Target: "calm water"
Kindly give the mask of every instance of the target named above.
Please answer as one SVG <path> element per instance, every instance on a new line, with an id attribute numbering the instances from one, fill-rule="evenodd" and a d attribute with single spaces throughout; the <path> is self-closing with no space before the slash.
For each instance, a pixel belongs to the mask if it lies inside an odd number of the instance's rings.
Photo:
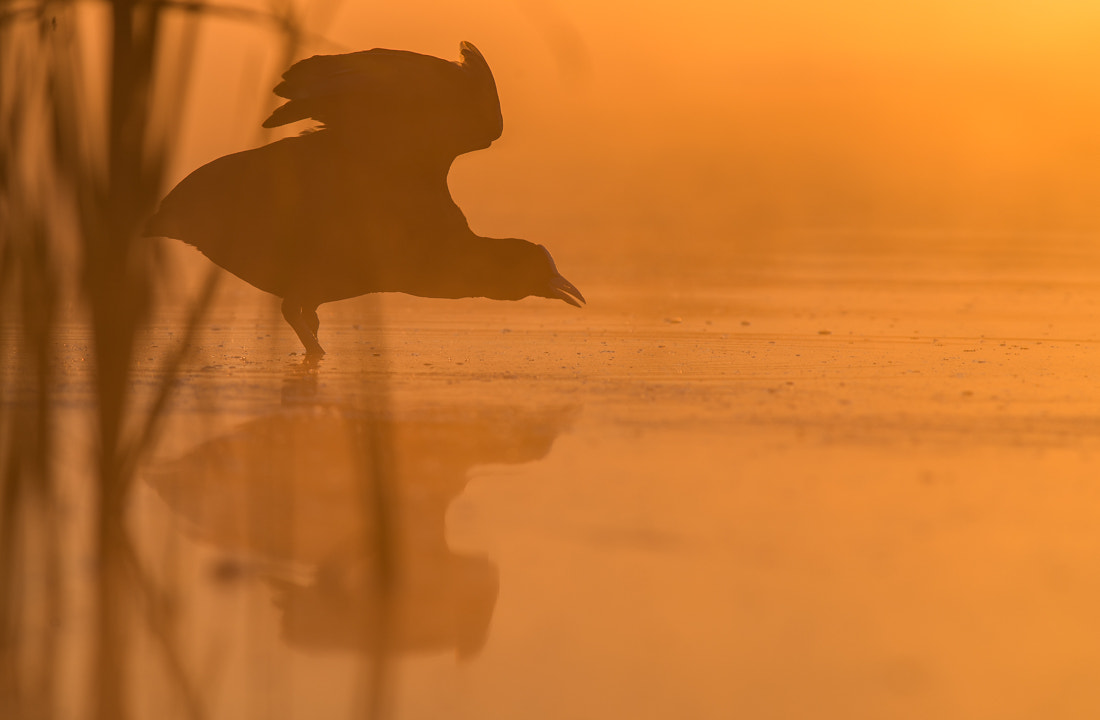
<path id="1" fill-rule="evenodd" d="M 379 686 L 386 716 L 396 718 L 882 718 L 1088 717 L 1100 711 L 1096 613 L 1100 447 L 1099 328 L 1100 250 L 1090 238 L 929 237 L 892 235 L 857 238 L 823 234 L 784 241 L 768 252 L 710 262 L 687 255 L 631 280 L 595 265 L 564 267 L 590 300 L 583 312 L 553 302 L 428 301 L 396 295 L 323 306 L 321 336 L 330 355 L 311 365 L 267 298 L 229 278 L 182 376 L 161 442 L 133 494 L 131 525 L 136 553 L 153 583 L 171 597 L 173 644 L 210 718 L 336 718 L 361 716 Z M 74 325 L 64 333 L 62 411 L 71 537 L 80 536 L 87 441 L 76 422 L 90 407 L 85 335 Z M 61 683 L 79 689 L 90 617 L 88 550 L 70 548 Z M 136 631 L 128 648 L 135 718 L 182 711 L 154 640 Z M 140 398 L 152 385 L 154 366 L 181 330 L 169 311 L 148 334 L 134 386 Z M 76 692 L 62 710 L 78 712 Z"/>

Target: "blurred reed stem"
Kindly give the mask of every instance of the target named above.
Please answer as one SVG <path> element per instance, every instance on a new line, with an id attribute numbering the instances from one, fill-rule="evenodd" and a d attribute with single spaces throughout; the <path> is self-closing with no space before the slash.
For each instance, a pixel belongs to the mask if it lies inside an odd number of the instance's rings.
<path id="1" fill-rule="evenodd" d="M 180 22 L 182 52 L 165 62 L 163 27 L 167 16 L 219 16 L 273 24 L 283 39 L 282 56 L 289 62 L 304 34 L 289 1 L 265 11 L 196 2 L 105 0 L 81 4 L 105 7 L 109 25 L 92 30 L 107 42 L 107 98 L 90 97 L 84 83 L 88 48 L 80 46 L 76 24 L 95 21 L 74 2 L 10 1 L 0 4 L 0 354 L 0 652 L 0 717 L 31 720 L 57 717 L 57 670 L 64 584 L 59 570 L 61 537 L 55 457 L 58 438 L 55 353 L 60 298 L 74 295 L 88 314 L 94 363 L 94 462 L 95 650 L 91 663 L 89 718 L 124 720 L 134 715 L 128 704 L 132 616 L 141 615 L 155 639 L 188 718 L 204 717 L 201 697 L 186 672 L 175 644 L 169 598 L 143 571 L 127 531 L 126 512 L 139 462 L 151 451 L 171 398 L 171 389 L 200 322 L 212 300 L 217 274 L 212 268 L 198 296 L 192 300 L 182 342 L 165 359 L 151 405 L 140 408 L 132 391 L 134 347 L 153 310 L 153 282 L 162 261 L 140 231 L 165 188 L 166 170 L 179 134 L 180 111 L 156 112 L 153 103 L 159 92 L 178 102 L 185 98 L 199 22 Z M 65 268 L 75 265 L 80 284 L 70 288 Z"/>

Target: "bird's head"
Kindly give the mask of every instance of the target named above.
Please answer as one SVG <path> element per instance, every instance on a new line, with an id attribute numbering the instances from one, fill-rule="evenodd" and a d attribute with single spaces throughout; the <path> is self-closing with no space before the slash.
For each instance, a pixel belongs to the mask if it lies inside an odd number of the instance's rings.
<path id="1" fill-rule="evenodd" d="M 530 296 L 535 296 L 561 300 L 576 307 L 580 307 L 586 302 L 580 291 L 560 274 L 549 251 L 541 245 L 518 239 L 497 239 L 498 245 L 493 253 L 493 281 L 485 285 L 494 289 L 487 297 L 503 300 L 516 300 Z"/>

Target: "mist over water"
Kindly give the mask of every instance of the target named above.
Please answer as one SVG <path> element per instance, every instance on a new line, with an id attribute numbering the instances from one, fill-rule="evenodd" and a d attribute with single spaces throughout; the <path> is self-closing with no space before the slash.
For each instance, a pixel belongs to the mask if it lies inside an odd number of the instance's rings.
<path id="1" fill-rule="evenodd" d="M 1080 3 L 1011 3 L 994 11 L 978 3 L 925 3 L 913 8 L 884 8 L 874 3 L 778 3 L 763 8 L 744 3 L 641 4 L 623 8 L 608 3 L 504 2 L 452 9 L 427 2 L 397 9 L 350 5 L 339 8 L 327 34 L 334 46 L 309 48 L 301 54 L 395 46 L 444 57 L 452 55 L 458 38 L 470 39 L 485 51 L 498 78 L 506 132 L 490 151 L 460 158 L 452 173 L 452 190 L 477 231 L 488 235 L 534 234 L 616 253 L 641 247 L 658 251 L 672 238 L 701 250 L 767 243 L 768 232 L 812 228 L 1076 231 L 1096 229 L 1098 216 L 1089 188 L 1097 184 L 1100 152 L 1092 130 L 1100 116 L 1100 99 L 1092 81 L 1098 60 L 1092 39 L 1100 22 L 1097 12 Z M 245 67 L 267 77 L 251 86 L 264 90 L 277 71 L 259 51 L 228 42 L 229 28 L 217 28 L 204 58 L 220 71 L 197 74 L 195 116 L 178 174 L 249 142 L 250 123 L 226 124 L 216 107 L 203 108 L 204 98 L 224 98 L 236 117 L 261 117 L 274 99 L 261 91 L 229 102 L 228 68 Z"/>

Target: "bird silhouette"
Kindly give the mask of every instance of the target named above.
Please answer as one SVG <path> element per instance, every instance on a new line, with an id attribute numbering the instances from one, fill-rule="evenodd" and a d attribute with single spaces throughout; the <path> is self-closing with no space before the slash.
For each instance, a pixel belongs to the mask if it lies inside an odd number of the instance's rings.
<path id="1" fill-rule="evenodd" d="M 509 301 L 531 296 L 559 299 L 578 307 L 585 301 L 580 291 L 557 271 L 553 258 L 543 246 L 516 238 L 489 238 L 476 235 L 451 197 L 446 178 L 456 156 L 487 147 L 502 134 L 503 124 L 495 82 L 484 56 L 469 42 L 460 43 L 461 61 L 451 61 L 406 51 L 377 49 L 347 54 L 310 57 L 291 66 L 274 92 L 286 100 L 262 125 L 270 128 L 309 118 L 323 123 L 319 129 L 211 161 L 184 178 L 164 199 L 144 230 L 146 235 L 176 238 L 194 246 L 218 265 L 260 289 L 282 298 L 282 313 L 311 356 L 325 353 L 317 338 L 319 304 L 376 292 L 398 292 L 433 298 L 484 297 Z"/>

